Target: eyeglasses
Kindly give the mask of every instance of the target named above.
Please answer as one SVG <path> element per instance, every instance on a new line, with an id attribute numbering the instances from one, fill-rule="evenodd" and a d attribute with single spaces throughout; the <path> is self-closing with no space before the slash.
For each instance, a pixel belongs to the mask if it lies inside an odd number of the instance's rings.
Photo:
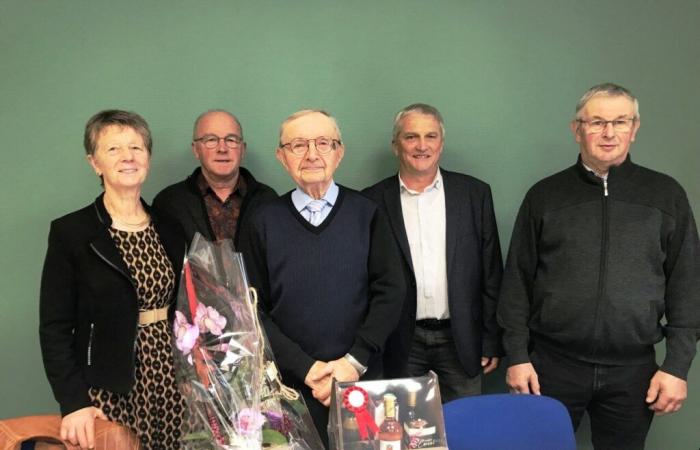
<path id="1" fill-rule="evenodd" d="M 611 120 L 607 120 L 597 119 L 589 120 L 577 119 L 577 122 L 584 124 L 587 132 L 591 134 L 601 133 L 606 129 L 608 124 L 612 124 L 614 131 L 623 133 L 630 132 L 636 120 L 636 116 L 632 118 L 622 118 Z"/>
<path id="2" fill-rule="evenodd" d="M 293 139 L 289 142 L 284 144 L 280 143 L 280 148 L 283 148 L 298 156 L 304 155 L 309 149 L 309 143 L 314 140 L 315 147 L 318 153 L 323 155 L 328 154 L 331 150 L 335 150 L 337 145 L 342 143 L 341 141 L 330 137 L 320 136 L 314 139 L 298 138 Z"/>
<path id="3" fill-rule="evenodd" d="M 223 140 L 226 147 L 230 149 L 237 149 L 242 144 L 243 140 L 240 136 L 234 134 L 230 134 L 224 137 L 219 137 L 215 135 L 205 135 L 192 141 L 197 142 L 201 142 L 205 148 L 212 149 L 217 148 L 221 140 Z"/>

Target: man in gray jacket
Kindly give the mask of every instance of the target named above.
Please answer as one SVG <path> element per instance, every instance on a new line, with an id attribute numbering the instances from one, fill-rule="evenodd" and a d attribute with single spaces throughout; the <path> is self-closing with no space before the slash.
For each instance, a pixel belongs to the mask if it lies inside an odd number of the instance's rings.
<path id="1" fill-rule="evenodd" d="M 694 218 L 683 188 L 670 177 L 632 163 L 628 152 L 640 125 L 637 99 L 625 88 L 612 84 L 601 84 L 587 91 L 578 103 L 571 128 L 581 153 L 576 164 L 535 184 L 526 195 L 515 224 L 498 307 L 498 320 L 505 330 L 504 345 L 508 359 L 507 382 L 512 392 L 543 394 L 559 399 L 566 405 L 576 429 L 585 410 L 591 418 L 592 438 L 595 449 L 642 449 L 653 415 L 678 411 L 687 395 L 686 377 L 693 358 L 700 325 L 700 246 Z M 656 365 L 654 346 L 666 337 L 666 356 L 660 367 Z"/>

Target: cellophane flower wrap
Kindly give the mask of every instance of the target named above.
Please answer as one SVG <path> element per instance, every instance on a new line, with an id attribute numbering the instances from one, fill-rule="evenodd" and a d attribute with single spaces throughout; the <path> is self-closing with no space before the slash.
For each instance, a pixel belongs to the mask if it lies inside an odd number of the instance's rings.
<path id="1" fill-rule="evenodd" d="M 196 234 L 184 263 L 173 324 L 174 354 L 176 378 L 189 410 L 189 417 L 182 442 L 185 448 L 198 449 L 251 449 L 272 448 L 302 450 L 314 450 L 323 448 L 306 406 L 298 392 L 288 388 L 281 383 L 271 351 L 257 315 L 255 290 L 249 288 L 242 256 L 234 251 L 229 240 L 212 243 Z"/>

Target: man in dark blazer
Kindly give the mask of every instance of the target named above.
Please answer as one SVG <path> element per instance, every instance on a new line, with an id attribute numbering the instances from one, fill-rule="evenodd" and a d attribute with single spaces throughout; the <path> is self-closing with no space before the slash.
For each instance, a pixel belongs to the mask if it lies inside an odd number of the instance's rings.
<path id="1" fill-rule="evenodd" d="M 439 169 L 439 161 L 443 147 L 444 127 L 441 115 L 436 108 L 423 104 L 413 104 L 399 111 L 395 119 L 392 145 L 399 162 L 399 173 L 362 191 L 384 208 L 390 220 L 391 228 L 402 254 L 401 263 L 409 285 L 399 325 L 387 343 L 384 359 L 384 376 L 389 377 L 421 376 L 431 369 L 438 374 L 443 401 L 481 393 L 481 373 L 489 373 L 497 367 L 501 353 L 500 330 L 496 322 L 496 305 L 502 273 L 502 260 L 490 189 L 488 185 L 470 176 Z"/>
<path id="2" fill-rule="evenodd" d="M 193 132 L 192 151 L 201 164 L 187 179 L 165 188 L 154 198 L 153 205 L 154 210 L 167 214 L 179 222 L 183 228 L 189 243 L 197 231 L 210 241 L 226 239 L 231 239 L 237 250 L 242 227 L 246 227 L 254 211 L 261 205 L 272 199 L 277 198 L 276 192 L 268 186 L 257 181 L 250 172 L 240 166 L 246 153 L 246 143 L 243 136 L 242 126 L 236 116 L 225 110 L 210 110 L 203 113 L 196 119 Z"/>

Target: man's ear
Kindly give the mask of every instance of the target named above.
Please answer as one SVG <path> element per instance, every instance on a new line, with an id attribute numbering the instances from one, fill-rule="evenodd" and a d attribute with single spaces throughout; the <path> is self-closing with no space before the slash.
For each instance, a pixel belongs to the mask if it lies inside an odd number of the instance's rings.
<path id="1" fill-rule="evenodd" d="M 335 151 L 338 152 L 338 162 L 339 164 L 342 160 L 344 156 L 344 145 L 342 144 L 341 143 Z"/>
<path id="2" fill-rule="evenodd" d="M 640 123 L 640 118 L 637 118 L 634 123 L 630 138 L 630 142 L 634 142 L 636 138 L 636 135 L 640 127 L 641 121 Z"/>
<path id="3" fill-rule="evenodd" d="M 579 143 L 581 142 L 581 137 L 579 131 L 580 125 L 581 127 L 580 121 L 579 123 L 577 119 L 573 119 L 570 123 L 570 128 L 574 136 L 576 142 Z"/>
<path id="4" fill-rule="evenodd" d="M 276 158 L 285 169 L 286 170 L 287 169 L 287 165 L 286 161 L 284 157 L 284 149 L 278 147 L 276 150 L 275 154 Z"/>
<path id="5" fill-rule="evenodd" d="M 392 151 L 396 157 L 399 153 L 398 149 L 398 145 L 397 145 L 395 140 L 392 140 L 391 145 Z"/>

